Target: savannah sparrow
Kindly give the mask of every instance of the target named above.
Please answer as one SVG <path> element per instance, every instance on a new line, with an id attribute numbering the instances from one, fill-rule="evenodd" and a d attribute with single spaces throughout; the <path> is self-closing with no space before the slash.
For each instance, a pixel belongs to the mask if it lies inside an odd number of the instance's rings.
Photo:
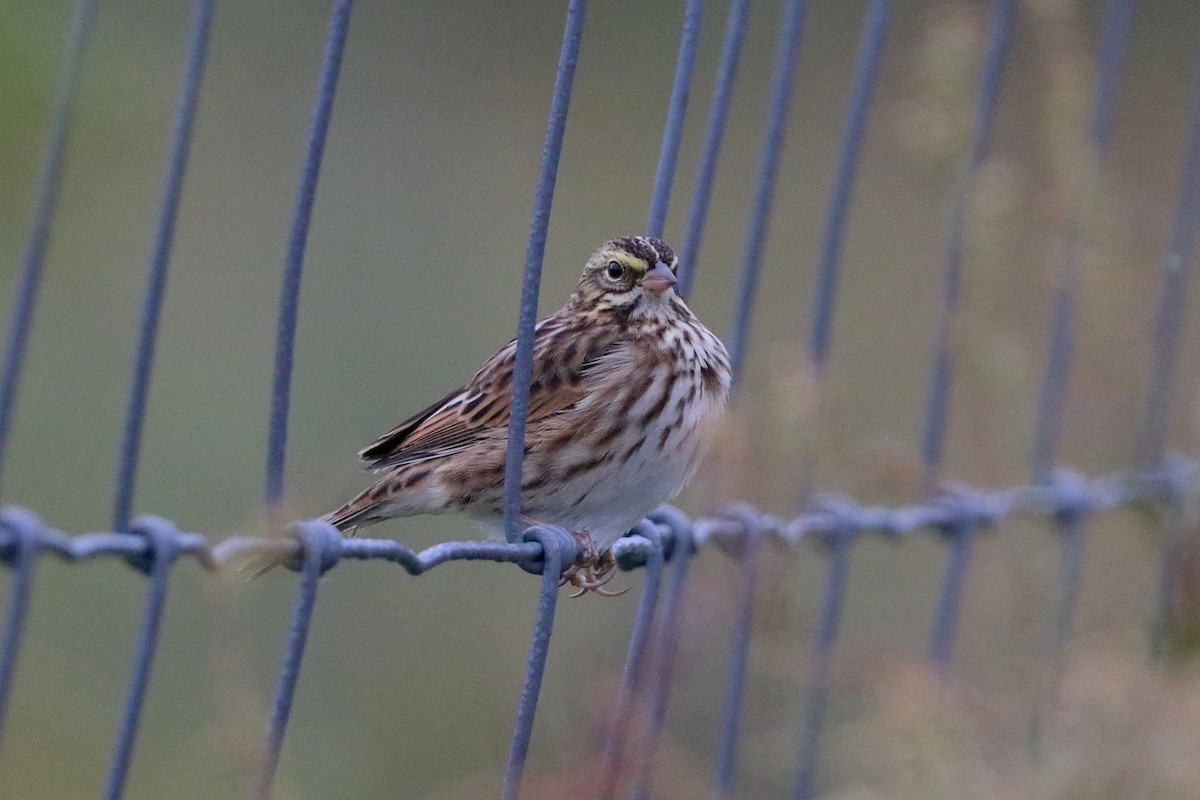
<path id="1" fill-rule="evenodd" d="M 674 497 L 694 474 L 716 419 L 726 403 L 731 376 L 727 350 L 675 293 L 677 258 L 668 244 L 656 238 L 631 237 L 610 240 L 591 256 L 568 303 L 536 326 L 521 498 L 522 521 L 558 525 L 575 535 L 584 554 L 564 579 L 584 589 L 598 589 L 613 567 L 610 546 L 659 504 Z M 461 511 L 492 524 L 500 519 L 515 342 L 511 342 L 490 358 L 470 381 L 396 427 L 359 452 L 368 469 L 383 474 L 379 481 L 324 518 L 349 536 L 368 524 L 409 515 Z"/>

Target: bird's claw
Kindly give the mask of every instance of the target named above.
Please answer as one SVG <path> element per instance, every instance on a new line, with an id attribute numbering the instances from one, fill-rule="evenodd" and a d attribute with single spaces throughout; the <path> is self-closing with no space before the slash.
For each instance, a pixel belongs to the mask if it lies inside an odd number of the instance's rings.
<path id="1" fill-rule="evenodd" d="M 570 597 L 578 597 L 590 592 L 608 597 L 616 597 L 625 594 L 629 587 L 614 592 L 603 588 L 616 574 L 616 562 L 610 549 L 597 555 L 587 532 L 573 534 L 580 545 L 580 553 L 575 562 L 562 576 L 560 586 L 570 584 L 578 588 Z"/>

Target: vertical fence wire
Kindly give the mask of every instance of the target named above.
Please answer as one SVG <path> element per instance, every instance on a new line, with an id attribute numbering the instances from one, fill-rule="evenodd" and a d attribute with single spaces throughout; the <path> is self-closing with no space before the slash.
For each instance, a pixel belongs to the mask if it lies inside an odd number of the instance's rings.
<path id="1" fill-rule="evenodd" d="M 807 0 L 789 0 L 784 7 L 780 21 L 765 122 L 765 131 L 743 255 L 738 277 L 728 344 L 734 392 L 739 388 L 761 268 L 761 262 L 773 204 L 779 163 L 793 95 L 793 88 L 807 8 Z M 757 581 L 760 537 L 749 530 L 742 556 L 738 609 L 729 657 L 730 666 L 726 686 L 714 774 L 714 786 L 719 797 L 731 797 L 734 782 L 737 745 Z"/>
<path id="2" fill-rule="evenodd" d="M 517 800 L 532 735 L 532 730 L 552 633 L 559 590 L 560 576 L 577 555 L 577 546 L 572 536 L 562 529 L 538 525 L 525 533 L 526 540 L 540 542 L 543 552 L 540 588 L 526 672 L 522 688 L 501 791 L 501 800 Z"/>
<path id="3" fill-rule="evenodd" d="M 949 526 L 944 530 L 949 541 L 946 567 L 942 577 L 929 644 L 929 659 L 938 677 L 944 679 L 948 674 L 955 642 L 962 595 L 966 580 L 966 576 L 975 538 L 975 527 L 970 521 L 963 521 Z"/>
<path id="4" fill-rule="evenodd" d="M 646 573 L 617 698 L 601 761 L 601 772 L 598 796 L 601 800 L 612 800 L 616 795 L 621 780 L 627 771 L 629 742 L 643 686 L 656 630 L 655 619 L 664 560 L 662 540 L 653 525 L 642 523 L 635 530 L 651 541 L 652 551 L 646 562 Z M 669 206 L 692 83 L 704 9 L 703 0 L 687 0 L 675 71 L 646 226 L 647 235 L 658 237 L 662 235 Z"/>
<path id="5" fill-rule="evenodd" d="M 780 158 L 791 104 L 793 83 L 797 65 L 807 6 L 806 0 L 788 0 L 781 21 L 766 118 L 766 128 L 756 181 L 756 187 L 749 220 L 748 231 L 737 284 L 733 316 L 728 342 L 735 390 L 740 382 L 750 325 L 753 315 L 762 257 L 769 225 Z"/>
<path id="6" fill-rule="evenodd" d="M 821 252 L 809 347 L 809 363 L 816 381 L 821 381 L 827 364 L 831 340 L 837 281 L 854 180 L 860 159 L 867 121 L 886 37 L 891 7 L 890 0 L 872 0 L 866 11 L 859 43 L 858 53 Z M 800 764 L 794 795 L 797 800 L 808 800 L 812 795 L 828 696 L 829 670 L 837 634 L 855 536 L 852 531 L 839 531 L 835 536 L 829 562 L 825 593 L 822 600 L 820 624 L 812 643 L 800 754 Z"/>
<path id="7" fill-rule="evenodd" d="M 1152 359 L 1152 371 L 1145 409 L 1138 454 L 1141 466 L 1149 468 L 1160 466 L 1164 457 L 1169 426 L 1172 392 L 1178 368 L 1179 352 L 1190 277 L 1194 269 L 1197 229 L 1200 225 L 1200 60 L 1198 63 L 1192 97 L 1189 101 L 1189 125 L 1178 197 L 1167 251 L 1162 262 L 1163 277 L 1161 298 L 1155 322 Z"/>
<path id="8" fill-rule="evenodd" d="M 1091 118 L 1088 125 L 1085 170 L 1069 200 L 1071 205 L 1063 237 L 1062 250 L 1057 260 L 1058 278 L 1053 307 L 1047 364 L 1042 381 L 1036 418 L 1032 459 L 1034 480 L 1044 479 L 1054 466 L 1061 427 L 1062 408 L 1070 373 L 1073 347 L 1073 323 L 1078 293 L 1084 229 L 1094 216 L 1101 175 L 1111 139 L 1116 99 L 1135 0 L 1109 0 L 1106 7 L 1097 60 L 1097 71 Z"/>
<path id="9" fill-rule="evenodd" d="M 678 276 L 679 280 L 678 291 L 685 298 L 689 295 L 694 282 L 716 171 L 725 129 L 748 16 L 749 0 L 731 0 L 721 53 L 719 58 L 710 111 L 703 138 L 696 182 L 689 211 Z"/>
<path id="10" fill-rule="evenodd" d="M 535 193 L 523 274 L 513 375 L 505 469 L 503 512 L 506 538 L 510 543 L 520 541 L 520 499 L 526 420 L 528 410 L 533 357 L 533 346 L 543 261 L 558 167 L 583 29 L 587 0 L 570 0 L 560 52 Z"/>
<path id="11" fill-rule="evenodd" d="M 334 0 L 332 7 L 322 66 L 313 108 L 303 164 L 297 189 L 282 275 L 268 434 L 264 495 L 268 508 L 277 508 L 282 500 L 295 343 L 303 263 L 318 180 L 345 46 L 353 0 Z"/>
<path id="12" fill-rule="evenodd" d="M 136 475 L 162 305 L 165 293 L 169 261 L 189 152 L 212 20 L 214 0 L 197 0 L 194 6 L 184 67 L 176 106 L 155 234 L 148 268 L 119 457 L 114 495 L 113 530 L 120 531 L 126 529 L 132 510 Z"/>
<path id="13" fill-rule="evenodd" d="M 5 346 L 3 367 L 0 373 L 0 478 L 2 478 L 10 438 L 12 418 L 31 326 L 57 204 L 68 137 L 77 100 L 78 88 L 85 52 L 98 0 L 76 0 L 72 12 L 64 60 L 55 85 L 48 138 L 42 157 L 35 192 L 34 207 L 22 256 L 20 276 L 15 291 Z"/>
<path id="14" fill-rule="evenodd" d="M 840 261 L 854 182 L 860 160 L 861 151 L 887 29 L 891 6 L 890 0 L 872 0 L 868 7 L 861 37 L 845 127 L 842 135 L 831 200 L 822 243 L 809 347 L 810 363 L 818 375 L 823 373 L 830 347 Z"/>
<path id="15" fill-rule="evenodd" d="M 980 168 L 989 148 L 1011 31 L 1017 6 L 1016 0 L 996 0 L 991 10 L 986 46 L 978 85 L 965 165 L 951 196 L 944 254 L 944 272 L 941 303 L 928 382 L 921 440 L 921 457 L 928 486 L 932 487 L 940 478 L 950 397 L 954 375 L 952 355 L 953 331 L 958 314 L 963 255 L 968 217 Z"/>
<path id="16" fill-rule="evenodd" d="M 646 732 L 640 747 L 633 777 L 635 800 L 649 800 L 653 776 L 652 772 L 667 708 L 671 678 L 680 635 L 682 604 L 694 543 L 689 526 L 676 524 L 672 526 L 674 537 L 671 558 L 671 570 L 666 592 L 655 627 L 657 638 L 652 653 L 648 687 L 644 695 L 650 705 L 646 723 Z"/>
<path id="17" fill-rule="evenodd" d="M 677 517 L 671 526 L 674 532 L 671 578 L 667 596 L 657 620 L 650 622 L 656 639 L 649 643 L 648 687 L 644 695 L 652 705 L 646 719 L 646 730 L 632 770 L 633 790 L 639 798 L 649 798 L 653 762 L 666 711 L 670 681 L 680 624 L 680 607 L 688 573 L 692 542 L 688 525 Z M 748 14 L 748 0 L 732 0 L 714 84 L 712 104 L 705 129 L 678 274 L 680 295 L 686 297 L 690 291 L 725 128 Z M 668 120 L 665 129 L 648 225 L 650 235 L 660 235 L 663 228 L 694 65 L 703 9 L 702 3 L 688 2 Z M 624 745 L 613 733 L 604 758 L 609 765 L 618 760 Z M 610 776 L 610 795 L 615 789 L 617 775 Z M 638 629 L 634 630 L 629 657 L 632 657 Z M 653 596 L 657 598 L 659 576 L 654 577 Z M 651 588 L 644 586 L 643 606 Z M 631 692 L 629 702 L 635 701 Z"/>
<path id="18" fill-rule="evenodd" d="M 119 531 L 128 526 L 161 307 L 212 14 L 213 0 L 196 0 L 146 284 L 114 498 L 114 524 Z M 283 495 L 290 387 L 304 251 L 353 0 L 335 0 L 283 271 L 265 481 L 267 503 L 276 507 Z M 518 541 L 520 475 L 542 257 L 587 0 L 570 0 L 525 260 L 505 478 L 505 519 L 509 541 Z M 922 436 L 922 456 L 928 477 L 939 474 L 951 384 L 950 333 L 957 306 L 966 218 L 975 176 L 986 152 L 1016 0 L 997 0 L 993 10 L 966 167 L 952 199 L 943 300 Z M 1179 199 L 1163 271 L 1163 294 L 1155 326 L 1154 357 L 1139 451 L 1144 467 L 1159 467 L 1163 460 L 1200 208 L 1200 67 L 1198 63 Z M 635 701 L 649 672 L 658 691 L 650 695 L 647 741 L 651 755 L 665 710 L 680 598 L 686 578 L 688 540 L 675 538 L 677 566 L 657 626 L 655 616 L 663 568 L 663 546 L 653 525 L 642 528 L 653 546 L 631 639 L 611 737 L 606 746 L 601 798 L 615 797 L 623 771 Z M 79 68 L 95 1 L 81 0 L 75 4 L 68 52 L 56 91 L 54 114 L 10 328 L 0 392 L 0 469 L 53 216 Z M 873 0 L 868 6 L 823 241 L 809 353 L 820 374 L 828 360 L 840 257 L 854 181 L 888 20 L 889 0 Z M 806 6 L 805 0 L 790 0 L 783 14 L 757 189 L 739 281 L 731 342 L 735 379 L 741 375 Z M 341 534 L 324 523 L 300 525 L 301 574 L 254 796 L 264 800 L 271 794 L 321 577 L 340 557 Z M 167 522 L 153 519 L 134 523 L 134 531 L 147 537 L 146 555 L 135 562 L 150 575 L 136 652 L 104 793 L 113 800 L 123 793 L 158 636 L 178 534 Z M 818 628 L 812 644 L 795 797 L 804 800 L 813 796 L 833 655 L 857 529 L 847 523 L 833 533 Z M 519 791 L 554 621 L 559 577 L 577 550 L 570 535 L 559 529 L 531 529 L 525 537 L 542 544 L 542 576 L 530 653 L 502 790 L 503 800 L 515 800 Z M 1067 227 L 1034 442 L 1034 478 L 1067 482 L 1071 476 L 1051 475 L 1071 352 L 1071 327 L 1077 291 L 1081 205 Z M 753 522 L 747 521 L 739 624 L 734 639 L 715 780 L 721 797 L 731 796 L 758 561 L 763 540 Z M 748 0 L 733 0 L 685 245 L 685 259 L 697 256 L 747 15 Z M 703 12 L 703 0 L 689 0 L 647 226 L 648 232 L 660 236 L 666 218 Z M 1108 144 L 1121 64 L 1134 0 L 1110 0 L 1105 15 L 1084 193 L 1074 200 L 1086 205 Z M 9 537 L 0 555 L 14 573 L 0 646 L 0 735 L 39 546 L 6 520 Z M 974 528 L 970 521 L 955 526 L 930 647 L 934 664 L 948 665 Z M 1067 636 L 1080 572 L 1084 514 L 1073 508 L 1061 513 L 1060 595 L 1052 639 L 1058 665 Z M 641 752 L 634 786 L 637 797 L 649 797 L 650 756 Z M 653 663 L 648 658 L 655 629 L 663 636 Z M 686 265 L 680 291 L 689 288 L 695 268 Z"/>
<path id="19" fill-rule="evenodd" d="M 533 357 L 533 348 L 542 266 L 555 186 L 587 6 L 586 0 L 569 1 L 536 187 L 522 282 L 506 456 L 503 507 L 506 539 L 510 542 L 520 541 L 521 476 Z M 543 545 L 543 561 L 541 587 L 525 679 L 523 685 L 501 793 L 502 800 L 516 800 L 520 789 L 555 616 L 559 578 L 568 561 L 573 561 L 577 550 L 573 539 L 565 533 L 536 527 L 527 534 Z"/>
<path id="20" fill-rule="evenodd" d="M 600 800 L 611 800 L 615 798 L 620 781 L 625 772 L 627 745 L 637 709 L 636 703 L 648 656 L 664 561 L 662 540 L 652 524 L 641 523 L 635 530 L 650 541 L 652 548 L 645 565 L 646 571 L 617 697 L 601 761 L 600 787 L 597 796 Z"/>
<path id="21" fill-rule="evenodd" d="M 252 795 L 255 800 L 269 800 L 281 753 L 285 731 L 290 715 L 317 596 L 321 576 L 335 564 L 340 555 L 341 535 L 335 528 L 323 522 L 309 521 L 296 524 L 295 530 L 301 546 L 301 563 L 292 616 L 273 695 L 271 710 L 262 756 Z"/>
<path id="22" fill-rule="evenodd" d="M 1109 0 L 1106 6 L 1097 56 L 1096 76 L 1090 121 L 1087 127 L 1084 172 L 1073 189 L 1060 252 L 1057 262 L 1058 278 L 1052 309 L 1047 361 L 1035 420 L 1031 467 L 1033 481 L 1058 482 L 1068 492 L 1078 487 L 1064 485 L 1078 480 L 1064 472 L 1054 473 L 1066 391 L 1069 381 L 1074 345 L 1074 320 L 1078 297 L 1085 226 L 1094 221 L 1103 168 L 1108 152 L 1115 115 L 1117 94 L 1131 26 L 1134 0 Z M 1035 744 L 1053 715 L 1065 667 L 1066 649 L 1080 584 L 1088 518 L 1083 508 L 1072 508 L 1055 515 L 1054 522 L 1060 541 L 1056 596 L 1047 647 L 1049 667 L 1033 722 Z"/>
<path id="23" fill-rule="evenodd" d="M 41 523 L 30 514 L 16 512 L 9 508 L 0 521 L 0 535 L 7 533 L 8 545 L 0 553 L 11 574 L 8 602 L 5 611 L 3 632 L 0 636 L 0 748 L 2 748 L 9 700 L 16 663 L 24 632 L 38 553 L 38 543 L 33 533 Z"/>
<path id="24" fill-rule="evenodd" d="M 1153 333 L 1152 371 L 1138 448 L 1138 460 L 1143 468 L 1161 467 L 1165 460 L 1172 392 L 1177 370 L 1188 287 L 1194 267 L 1197 229 L 1200 225 L 1200 51 L 1199 49 L 1189 104 L 1189 121 L 1178 195 L 1168 247 L 1162 262 L 1163 274 L 1161 296 Z M 1182 512 L 1182 497 L 1175 497 L 1167 505 L 1159 569 L 1157 605 L 1154 624 L 1154 650 L 1159 652 L 1165 643 L 1164 636 L 1174 601 L 1175 583 L 1175 568 L 1185 516 Z"/>
<path id="25" fill-rule="evenodd" d="M 1060 548 L 1056 574 L 1057 582 L 1052 620 L 1047 638 L 1048 666 L 1030 725 L 1031 750 L 1040 755 L 1045 735 L 1052 728 L 1066 664 L 1066 649 L 1081 578 L 1083 561 L 1082 555 L 1088 515 L 1081 509 L 1072 509 L 1056 515 L 1055 524 L 1060 541 Z"/>
<path id="26" fill-rule="evenodd" d="M 723 697 L 714 770 L 714 790 L 717 797 L 724 800 L 733 796 L 740 731 L 741 711 L 743 705 L 756 597 L 765 537 L 755 521 L 746 516 L 743 537 L 736 608 L 734 614 L 728 673 Z"/>
<path id="27" fill-rule="evenodd" d="M 674 80 L 662 141 L 651 201 L 646 226 L 646 234 L 653 237 L 662 237 L 666 219 L 694 71 L 697 49 L 701 31 L 704 6 L 703 0 L 687 0 Z"/>
<path id="28" fill-rule="evenodd" d="M 818 626 L 812 645 L 807 674 L 808 686 L 806 693 L 804 719 L 799 750 L 799 765 L 793 797 L 797 800 L 809 800 L 814 794 L 821 739 L 828 705 L 828 692 L 834 646 L 838 635 L 848 578 L 850 559 L 857 534 L 853 528 L 841 527 L 832 534 L 831 549 Z"/>
<path id="29" fill-rule="evenodd" d="M 147 544 L 146 555 L 130 560 L 148 576 L 149 582 L 146 592 L 131 673 L 118 723 L 114 747 L 102 797 L 106 800 L 118 800 L 122 797 L 139 725 L 153 659 L 157 647 L 161 621 L 165 605 L 171 571 L 178 554 L 177 531 L 174 526 L 165 520 L 157 518 L 144 518 L 134 523 L 133 532 L 145 537 Z"/>
<path id="30" fill-rule="evenodd" d="M 986 44 L 979 77 L 965 163 L 951 196 L 945 246 L 942 302 L 927 385 L 925 412 L 920 444 L 922 465 L 927 489 L 931 490 L 940 482 L 950 398 L 954 376 L 952 346 L 958 310 L 967 222 L 979 172 L 989 149 L 1017 5 L 1016 0 L 996 0 L 991 9 Z M 970 523 L 947 527 L 945 532 L 949 538 L 947 561 L 940 587 L 928 649 L 930 660 L 939 676 L 945 676 L 952 657 L 962 593 L 973 547 L 974 531 Z"/>

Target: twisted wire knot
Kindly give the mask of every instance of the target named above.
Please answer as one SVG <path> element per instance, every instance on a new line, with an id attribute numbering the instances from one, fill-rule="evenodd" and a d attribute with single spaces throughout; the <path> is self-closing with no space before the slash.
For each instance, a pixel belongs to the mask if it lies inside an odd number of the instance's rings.
<path id="1" fill-rule="evenodd" d="M 343 536 L 332 524 L 317 520 L 306 520 L 289 525 L 289 534 L 299 541 L 300 546 L 296 553 L 285 558 L 282 562 L 285 567 L 298 572 L 303 571 L 305 564 L 314 557 L 318 564 L 318 575 L 323 575 L 340 561 L 343 550 Z"/>
<path id="2" fill-rule="evenodd" d="M 683 512 L 674 506 L 662 505 L 650 513 L 647 517 L 655 525 L 667 528 L 667 535 L 663 538 L 664 546 L 664 558 L 671 560 L 681 548 L 685 548 L 689 553 L 694 553 L 696 547 L 692 530 L 692 522 Z"/>
<path id="3" fill-rule="evenodd" d="M 1007 510 L 994 498 L 986 495 L 963 484 L 951 483 L 941 487 L 930 502 L 944 511 L 946 518 L 943 523 L 934 527 L 945 537 L 952 538 L 973 531 L 998 525 L 1006 517 Z"/>
<path id="4" fill-rule="evenodd" d="M 563 528 L 551 525 L 534 525 L 524 531 L 521 539 L 525 542 L 536 542 L 542 546 L 542 555 L 533 561 L 519 562 L 519 566 L 528 573 L 541 575 L 552 557 L 557 556 L 561 575 L 580 555 L 580 548 L 574 537 Z"/>
<path id="5" fill-rule="evenodd" d="M 666 557 L 665 543 L 656 523 L 648 518 L 644 518 L 613 546 L 613 554 L 619 568 L 625 572 L 648 564 L 653 557 L 661 563 Z"/>
<path id="6" fill-rule="evenodd" d="M 759 539 L 768 531 L 760 512 L 748 503 L 736 503 L 726 508 L 708 524 L 704 525 L 703 541 L 713 544 L 724 554 L 735 559 L 740 559 L 753 547 L 757 546 Z"/>
<path id="7" fill-rule="evenodd" d="M 1194 503 L 1200 495 L 1200 464 L 1194 459 L 1178 454 L 1170 454 L 1164 458 L 1158 481 L 1165 487 L 1168 501 L 1177 504 Z"/>
<path id="8" fill-rule="evenodd" d="M 150 575 L 158 564 L 171 564 L 182 552 L 182 545 L 179 532 L 173 523 L 164 518 L 152 515 L 137 517 L 130 525 L 129 533 L 141 537 L 145 540 L 145 546 L 142 552 L 129 554 L 123 557 L 130 566 L 146 575 Z"/>
<path id="9" fill-rule="evenodd" d="M 822 518 L 804 533 L 814 538 L 817 543 L 824 547 L 831 548 L 840 543 L 845 539 L 852 539 L 868 525 L 864 519 L 863 506 L 843 495 L 827 494 L 816 497 L 812 504 L 810 518 Z M 880 530 L 887 530 L 886 526 Z"/>
<path id="10" fill-rule="evenodd" d="M 1052 513 L 1055 519 L 1062 524 L 1069 524 L 1075 522 L 1098 507 L 1098 499 L 1090 489 L 1086 478 L 1076 471 L 1065 468 L 1056 468 L 1047 475 L 1046 484 L 1053 489 L 1055 496 L 1055 506 Z"/>
<path id="11" fill-rule="evenodd" d="M 40 549 L 43 545 L 47 536 L 46 529 L 40 518 L 31 511 L 19 506 L 7 506 L 0 514 L 0 562 L 10 567 L 15 566 L 23 553 Z"/>

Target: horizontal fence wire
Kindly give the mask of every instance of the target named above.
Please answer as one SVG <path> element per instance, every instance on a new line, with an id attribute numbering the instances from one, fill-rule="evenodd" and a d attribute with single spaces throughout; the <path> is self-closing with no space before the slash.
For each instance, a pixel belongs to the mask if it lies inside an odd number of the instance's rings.
<path id="1" fill-rule="evenodd" d="M 1187 503 L 1199 489 L 1200 462 L 1184 456 L 1170 456 L 1157 470 L 1118 472 L 1090 478 L 1068 470 L 1056 470 L 1047 482 L 988 491 L 952 485 L 923 502 L 894 507 L 863 505 L 841 495 L 818 495 L 811 510 L 785 518 L 739 504 L 726 513 L 691 520 L 670 506 L 648 518 L 663 538 L 664 552 L 670 554 L 677 526 L 685 525 L 699 551 L 711 546 L 722 552 L 738 553 L 751 533 L 788 547 L 812 540 L 826 546 L 845 530 L 898 538 L 924 530 L 939 533 L 948 526 L 967 522 L 992 529 L 1014 518 L 1047 518 L 1066 513 L 1098 513 L 1161 501 Z M 138 559 L 152 555 L 153 546 L 143 534 L 108 531 L 70 535 L 42 522 L 33 511 L 9 505 L 0 514 L 0 556 L 9 567 L 24 547 L 69 563 L 109 557 Z M 414 576 L 455 561 L 487 561 L 531 565 L 541 574 L 542 546 L 526 541 L 518 543 L 470 540 L 444 542 L 419 551 L 393 539 L 339 538 L 322 557 L 329 560 L 325 570 L 344 560 L 380 560 L 394 562 Z M 173 535 L 173 546 L 179 557 L 190 557 L 207 570 L 243 565 L 265 556 L 299 572 L 307 549 L 293 529 L 288 537 L 231 536 L 212 543 L 201 533 L 180 532 Z M 613 546 L 618 568 L 628 570 L 643 568 L 653 548 L 645 538 L 632 533 Z M 156 517 L 139 517 L 130 524 L 135 528 Z"/>
<path id="2" fill-rule="evenodd" d="M 565 568 L 571 560 L 549 555 L 544 539 L 528 531 L 523 543 L 465 541 L 447 542 L 419 551 L 390 539 L 345 539 L 329 524 L 313 520 L 292 528 L 289 537 L 275 538 L 233 536 L 214 543 L 201 534 L 174 531 L 168 522 L 150 516 L 133 520 L 131 531 L 153 530 L 155 534 L 106 532 L 69 536 L 42 523 L 32 512 L 12 505 L 0 512 L 0 561 L 17 572 L 0 641 L 0 665 L 15 660 L 24 618 L 14 616 L 24 581 L 38 556 L 53 556 L 69 562 L 116 557 L 144 565 L 169 554 L 171 561 L 187 556 L 209 570 L 269 557 L 302 572 L 255 796 L 268 798 L 289 714 L 320 576 L 344 560 L 383 560 L 395 563 L 414 576 L 444 564 L 459 561 L 489 561 L 518 564 L 533 572 Z M 637 569 L 675 552 L 676 542 L 687 541 L 694 550 L 712 546 L 724 552 L 746 552 L 752 544 L 771 540 L 790 547 L 809 539 L 826 545 L 868 533 L 892 538 L 924 530 L 939 532 L 960 525 L 989 530 L 1016 516 L 1047 518 L 1068 514 L 1094 514 L 1132 505 L 1162 503 L 1182 505 L 1198 500 L 1200 462 L 1174 456 L 1153 472 L 1120 473 L 1088 479 L 1062 470 L 1051 481 L 994 492 L 978 492 L 965 488 L 950 490 L 923 503 L 895 508 L 864 506 L 844 497 L 819 498 L 811 510 L 790 518 L 780 518 L 742 506 L 727 514 L 690 521 L 675 509 L 665 509 L 650 518 L 658 540 L 635 532 L 613 545 L 614 556 L 620 570 Z M 531 731 L 537 684 L 544 669 L 558 580 L 555 575 L 551 593 L 544 577 L 525 691 L 522 698 L 504 797 L 514 797 Z M 574 539 L 560 530 L 555 548 L 573 555 Z M 154 642 L 146 633 L 156 621 L 143 622 L 142 649 L 152 651 Z M 6 703 L 12 684 L 1 685 L 0 708 Z M 645 658 L 646 644 L 637 643 L 638 663 Z M 151 576 L 167 574 L 164 566 Z M 146 606 L 161 609 L 160 601 Z"/>
<path id="3" fill-rule="evenodd" d="M 599 797 L 651 797 L 654 757 L 665 719 L 691 555 L 708 547 L 737 557 L 740 582 L 713 781 L 718 797 L 733 797 L 758 574 L 766 546 L 816 542 L 829 563 L 809 660 L 793 797 L 810 798 L 815 791 L 832 664 L 853 548 L 861 535 L 900 537 L 927 530 L 948 541 L 947 562 L 930 628 L 929 661 L 939 675 L 950 663 L 968 566 L 977 536 L 1019 515 L 1048 521 L 1059 533 L 1061 544 L 1054 619 L 1049 636 L 1051 672 L 1039 714 L 1054 704 L 1080 577 L 1086 521 L 1101 513 L 1139 504 L 1164 510 L 1167 521 L 1157 613 L 1165 617 L 1171 597 L 1170 571 L 1181 510 L 1200 500 L 1200 461 L 1167 453 L 1166 441 L 1200 212 L 1200 61 L 1197 72 L 1175 217 L 1163 268 L 1162 299 L 1156 322 L 1150 384 L 1136 470 L 1091 477 L 1054 465 L 1069 370 L 1083 240 L 1109 141 L 1134 0 L 1108 0 L 1101 32 L 1085 176 L 1070 200 L 1035 432 L 1031 484 L 995 491 L 943 483 L 941 467 L 953 373 L 951 355 L 972 189 L 987 152 L 1016 12 L 1016 0 L 994 0 L 991 11 L 965 165 L 951 196 L 941 313 L 937 322 L 920 447 L 929 491 L 919 502 L 885 509 L 833 494 L 816 495 L 794 516 L 772 516 L 744 503 L 695 521 L 666 505 L 612 547 L 620 570 L 647 569 L 603 754 Z M 389 539 L 346 539 L 332 526 L 316 519 L 293 524 L 283 537 L 230 537 L 217 542 L 152 515 L 131 519 L 138 454 L 173 234 L 205 59 L 213 1 L 196 0 L 148 269 L 115 488 L 112 531 L 68 536 L 18 505 L 0 509 L 0 560 L 12 574 L 0 639 L 0 746 L 37 563 L 45 556 L 72 562 L 119 557 L 148 577 L 143 613 L 103 796 L 120 798 L 130 765 L 173 566 L 186 558 L 212 570 L 265 557 L 300 573 L 253 796 L 270 798 L 322 576 L 343 560 L 390 560 L 413 576 L 459 560 L 510 563 L 541 576 L 526 667 L 501 792 L 503 800 L 518 798 L 555 619 L 560 576 L 580 554 L 572 534 L 548 525 L 522 530 L 519 511 L 520 472 L 542 263 L 587 0 L 569 0 L 534 201 L 523 274 L 505 481 L 505 541 L 449 541 L 419 551 Z M 268 439 L 265 492 L 268 508 L 283 498 L 291 378 L 304 254 L 353 0 L 334 0 L 284 261 Z M 0 471 L 55 208 L 74 97 L 95 2 L 76 2 L 13 307 L 0 387 Z M 808 356 L 817 373 L 823 373 L 831 348 L 836 291 L 854 184 L 888 26 L 890 1 L 869 0 L 865 13 L 819 259 Z M 759 162 L 728 341 L 737 384 L 743 371 L 805 19 L 806 0 L 790 0 L 782 7 Z M 731 0 L 684 238 L 680 293 L 692 286 L 748 18 L 749 0 Z M 646 231 L 660 236 L 666 220 L 701 33 L 703 0 L 687 0 Z"/>

